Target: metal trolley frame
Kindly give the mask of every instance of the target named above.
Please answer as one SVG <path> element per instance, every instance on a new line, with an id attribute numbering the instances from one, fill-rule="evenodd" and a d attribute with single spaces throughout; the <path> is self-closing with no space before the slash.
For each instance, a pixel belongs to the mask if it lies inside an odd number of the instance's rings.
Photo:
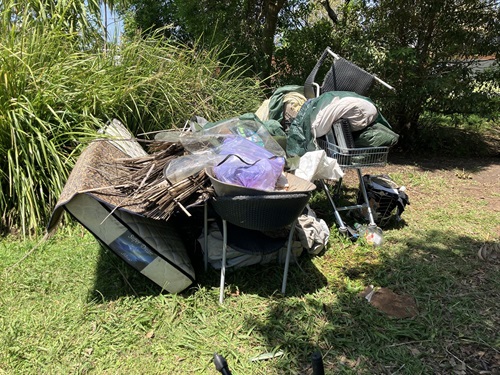
<path id="1" fill-rule="evenodd" d="M 382 167 L 386 165 L 389 147 L 354 148 L 350 131 L 344 124 L 342 128 L 343 132 L 333 131 L 334 123 L 332 129 L 323 137 L 317 139 L 318 146 L 326 151 L 328 156 L 336 159 L 342 170 L 349 169 L 356 169 L 360 188 L 364 203 L 360 204 L 337 207 L 327 184 L 324 180 L 320 181 L 334 212 L 335 219 L 339 227 L 340 232 L 354 238 L 358 237 L 355 230 L 346 226 L 339 212 L 363 209 L 367 212 L 370 227 L 376 227 L 372 211 L 370 206 L 362 173 L 362 167 Z M 304 90 L 306 98 L 313 98 L 329 91 L 351 91 L 365 96 L 375 81 L 382 84 L 393 91 L 395 89 L 390 85 L 333 52 L 327 47 L 306 80 L 304 86 Z M 328 56 L 333 58 L 333 62 L 321 85 L 315 82 L 318 71 Z M 342 147 L 338 145 L 345 145 L 348 147 Z M 339 139 L 343 135 L 343 139 Z"/>
<path id="2" fill-rule="evenodd" d="M 359 180 L 360 190 L 362 194 L 364 202 L 360 204 L 338 207 L 335 203 L 334 199 L 331 194 L 327 184 L 324 180 L 320 181 L 328 199 L 333 208 L 335 219 L 339 227 L 339 231 L 343 234 L 348 234 L 352 229 L 346 226 L 340 214 L 341 211 L 359 210 L 362 209 L 366 210 L 369 221 L 369 226 L 376 226 L 368 198 L 362 172 L 362 167 L 382 167 L 386 165 L 389 148 L 385 147 L 361 148 L 340 148 L 335 142 L 331 131 L 327 134 L 326 139 L 318 139 L 318 145 L 325 150 L 328 156 L 336 159 L 342 169 L 355 169 Z M 351 236 L 355 233 L 349 233 Z"/>

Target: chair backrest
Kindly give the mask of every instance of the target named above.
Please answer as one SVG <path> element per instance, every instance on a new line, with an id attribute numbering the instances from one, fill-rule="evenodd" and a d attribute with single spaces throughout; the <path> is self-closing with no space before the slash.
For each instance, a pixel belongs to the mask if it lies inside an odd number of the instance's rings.
<path id="1" fill-rule="evenodd" d="M 376 78 L 375 76 L 367 72 L 351 62 L 335 54 L 327 47 L 306 79 L 304 85 L 304 93 L 307 99 L 312 99 L 325 92 L 332 91 L 350 91 L 365 96 L 373 84 Z M 328 55 L 333 56 L 334 60 L 329 70 L 323 80 L 321 86 L 316 83 L 316 75 L 326 59 Z"/>
<path id="2" fill-rule="evenodd" d="M 317 97 L 317 93 L 315 88 L 316 82 L 315 82 L 318 71 L 322 65 L 324 61 L 329 54 L 329 50 L 327 47 L 323 53 L 306 79 L 304 85 L 304 95 L 307 99 L 311 99 Z"/>
<path id="3" fill-rule="evenodd" d="M 213 197 L 211 203 L 216 213 L 223 219 L 233 224 L 243 228 L 264 231 L 269 231 L 282 228 L 290 224 L 301 215 L 310 197 L 310 192 L 303 192 L 305 193 L 289 194 L 255 195 L 221 196 Z"/>
<path id="4" fill-rule="evenodd" d="M 354 92 L 360 95 L 366 95 L 374 82 L 374 76 L 368 73 L 354 64 L 343 58 L 339 57 L 338 59 L 335 59 L 321 86 L 321 93 L 332 91 L 349 91 Z"/>

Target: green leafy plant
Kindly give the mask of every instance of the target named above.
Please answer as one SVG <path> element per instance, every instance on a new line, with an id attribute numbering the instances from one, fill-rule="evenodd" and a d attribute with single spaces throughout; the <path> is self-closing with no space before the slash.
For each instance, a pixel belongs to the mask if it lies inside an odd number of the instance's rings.
<path id="1" fill-rule="evenodd" d="M 112 118 L 118 118 L 135 134 L 182 126 L 193 115 L 204 116 L 211 121 L 255 110 L 262 99 L 258 83 L 242 76 L 243 70 L 237 66 L 226 65 L 218 57 L 221 50 L 199 51 L 195 46 L 189 47 L 169 42 L 156 34 L 146 39 L 138 37 L 125 40 L 119 45 L 111 43 L 104 48 L 98 32 L 89 26 L 82 32 L 83 26 L 72 31 L 67 24 L 55 22 L 66 16 L 65 9 L 53 8 L 51 17 L 37 18 L 24 17 L 22 23 L 18 22 L 21 9 L 13 16 L 10 8 L 1 8 L 3 19 L 7 21 L 0 29 L 2 40 L 0 48 L 0 151 L 5 157 L 0 160 L 0 210 L 1 218 L 0 227 L 4 230 L 18 230 L 26 235 L 43 228 L 82 147 L 97 135 L 96 131 Z"/>

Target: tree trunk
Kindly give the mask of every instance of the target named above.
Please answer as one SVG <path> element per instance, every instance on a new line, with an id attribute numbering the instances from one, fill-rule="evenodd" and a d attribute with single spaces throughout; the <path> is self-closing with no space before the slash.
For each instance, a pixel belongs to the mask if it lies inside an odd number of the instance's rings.
<path id="1" fill-rule="evenodd" d="M 274 41 L 278 20 L 278 15 L 285 4 L 287 0 L 265 0 L 263 8 L 264 25 L 263 30 L 262 51 L 264 55 L 263 57 L 266 63 L 262 72 L 262 76 L 266 85 L 267 85 L 270 77 L 274 51 Z"/>

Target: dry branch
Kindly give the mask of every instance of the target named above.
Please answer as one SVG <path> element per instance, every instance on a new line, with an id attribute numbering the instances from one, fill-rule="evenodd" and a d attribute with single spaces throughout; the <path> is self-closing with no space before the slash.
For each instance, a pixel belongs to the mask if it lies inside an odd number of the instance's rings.
<path id="1" fill-rule="evenodd" d="M 122 172 L 114 182 L 114 187 L 123 194 L 126 199 L 140 204 L 143 209 L 142 214 L 147 217 L 159 220 L 167 220 L 178 208 L 188 214 L 186 207 L 207 200 L 211 193 L 210 181 L 203 170 L 183 180 L 173 184 L 166 179 L 163 173 L 166 166 L 173 160 L 184 154 L 184 149 L 180 143 L 157 142 L 151 147 L 154 151 L 146 156 L 133 158 L 115 159 L 113 165 Z"/>

